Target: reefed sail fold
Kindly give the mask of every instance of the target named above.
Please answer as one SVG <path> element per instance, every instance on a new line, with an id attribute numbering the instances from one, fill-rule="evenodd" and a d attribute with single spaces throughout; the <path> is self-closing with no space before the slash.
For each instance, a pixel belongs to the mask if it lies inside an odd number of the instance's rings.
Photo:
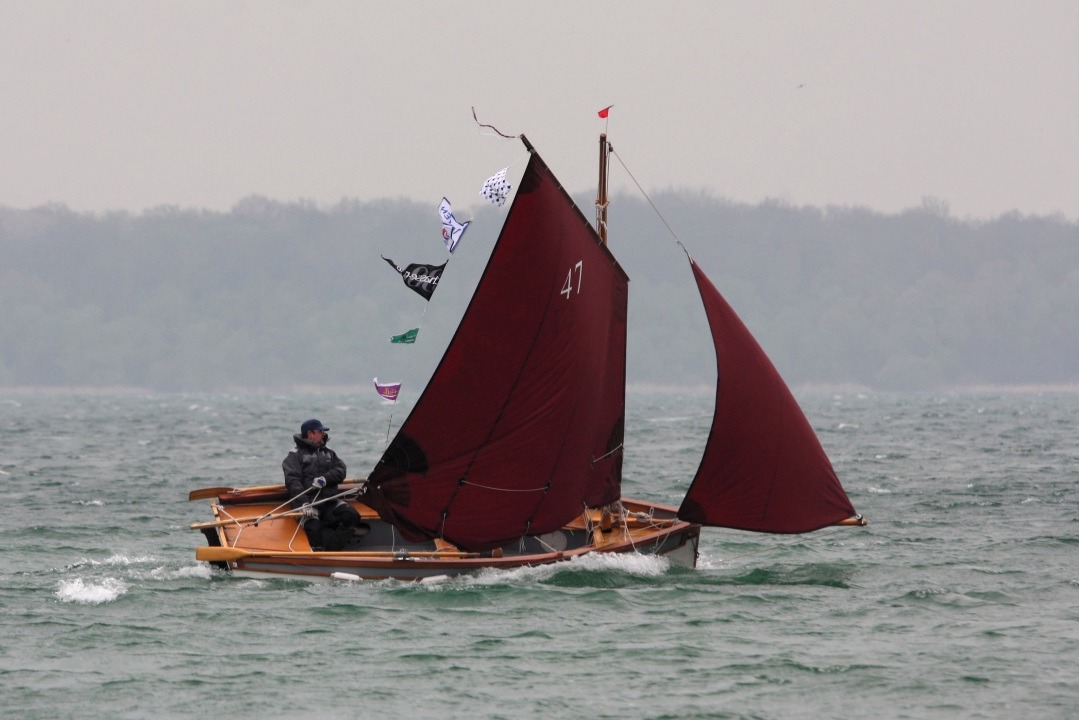
<path id="1" fill-rule="evenodd" d="M 717 355 L 717 390 L 713 423 L 699 469 L 677 515 L 682 519 L 707 525 L 776 533 L 796 533 L 812 531 L 856 515 L 814 431 L 793 395 L 753 336 L 692 258 L 690 262 L 705 308 Z"/>

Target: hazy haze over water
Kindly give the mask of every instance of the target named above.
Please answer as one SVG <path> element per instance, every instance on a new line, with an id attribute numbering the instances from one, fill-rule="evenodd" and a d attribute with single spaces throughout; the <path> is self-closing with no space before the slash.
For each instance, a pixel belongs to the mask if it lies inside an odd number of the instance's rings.
<path id="1" fill-rule="evenodd" d="M 0 35 L 0 159 L 0 205 L 24 208 L 57 201 L 78 210 L 139 210 L 163 204 L 226 209 L 250 194 L 334 204 L 343 197 L 407 197 L 436 204 L 446 194 L 461 208 L 478 202 L 478 181 L 524 155 L 519 145 L 497 140 L 475 143 L 470 107 L 507 133 L 526 132 L 574 192 L 594 185 L 596 109 L 614 103 L 609 129 L 616 148 L 647 190 L 685 187 L 751 203 L 774 196 L 798 204 L 862 205 L 891 213 L 936 197 L 960 217 L 992 217 L 1011 211 L 1079 217 L 1079 5 L 1069 0 L 1037 2 L 693 2 L 666 4 L 633 0 L 616 3 L 548 3 L 190 2 L 4 3 Z M 612 176 L 613 190 L 628 189 L 628 179 L 618 166 Z"/>

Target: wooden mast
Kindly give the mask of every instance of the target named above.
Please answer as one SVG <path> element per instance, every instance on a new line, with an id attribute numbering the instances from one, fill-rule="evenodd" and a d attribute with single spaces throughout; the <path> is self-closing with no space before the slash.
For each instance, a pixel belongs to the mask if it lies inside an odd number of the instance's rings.
<path id="1" fill-rule="evenodd" d="M 601 133 L 599 140 L 599 171 L 598 194 L 596 203 L 597 213 L 596 229 L 602 245 L 607 246 L 607 210 L 608 206 L 607 187 L 608 172 L 607 167 L 610 147 L 607 141 L 606 133 Z"/>

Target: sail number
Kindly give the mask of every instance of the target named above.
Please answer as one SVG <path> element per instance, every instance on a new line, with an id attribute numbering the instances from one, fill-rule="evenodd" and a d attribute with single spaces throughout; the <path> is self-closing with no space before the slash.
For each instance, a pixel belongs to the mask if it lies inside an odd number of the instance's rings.
<path id="1" fill-rule="evenodd" d="M 578 261 L 567 273 L 566 279 L 560 294 L 565 295 L 566 299 L 570 299 L 571 295 L 575 293 L 579 295 L 583 273 L 583 261 Z M 574 286 L 574 277 L 576 273 L 576 286 Z"/>

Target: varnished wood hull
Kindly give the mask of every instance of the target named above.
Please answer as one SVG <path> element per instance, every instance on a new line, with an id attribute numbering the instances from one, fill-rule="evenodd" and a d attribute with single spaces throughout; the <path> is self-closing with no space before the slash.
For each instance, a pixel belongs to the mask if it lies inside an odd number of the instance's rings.
<path id="1" fill-rule="evenodd" d="M 569 561 L 589 554 L 630 553 L 664 556 L 674 565 L 693 567 L 696 563 L 700 525 L 678 521 L 675 508 L 630 500 L 622 500 L 625 511 L 605 520 L 600 511 L 590 511 L 554 533 L 537 538 L 527 538 L 487 553 L 467 553 L 440 541 L 408 543 L 368 507 L 358 502 L 352 503 L 372 529 L 368 535 L 343 552 L 313 551 L 295 516 L 273 517 L 254 524 L 253 519 L 269 514 L 280 515 L 281 494 L 275 486 L 245 490 L 220 489 L 212 506 L 215 521 L 191 526 L 205 534 L 209 546 L 199 548 L 196 557 L 242 577 L 285 577 L 309 580 L 421 580 L 470 574 L 489 569 L 506 570 Z M 194 491 L 191 498 L 207 497 L 206 491 Z"/>

